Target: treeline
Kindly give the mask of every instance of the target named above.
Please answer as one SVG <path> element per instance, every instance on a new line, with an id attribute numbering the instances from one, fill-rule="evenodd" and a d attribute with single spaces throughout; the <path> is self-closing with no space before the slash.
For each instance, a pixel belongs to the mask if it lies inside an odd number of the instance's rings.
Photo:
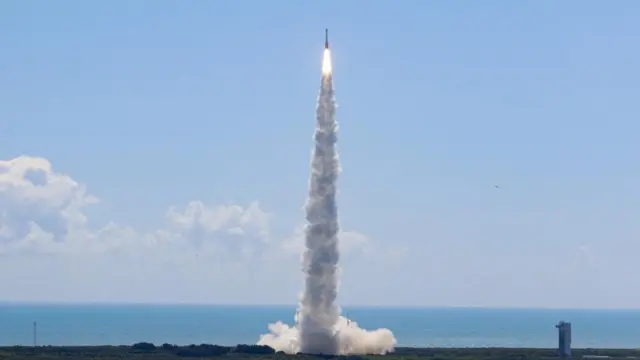
<path id="1" fill-rule="evenodd" d="M 231 353 L 257 355 L 268 355 L 276 353 L 274 349 L 265 345 L 246 345 L 242 344 L 235 346 L 225 346 L 206 344 L 182 346 L 174 345 L 166 343 L 158 347 L 155 344 L 146 342 L 141 342 L 132 345 L 130 349 L 145 352 L 156 351 L 160 349 L 182 357 L 202 357 L 221 356 Z"/>
<path id="2" fill-rule="evenodd" d="M 250 345 L 240 344 L 236 346 L 224 346 L 207 344 L 180 346 L 166 343 L 158 346 L 152 343 L 144 342 L 132 344 L 131 349 L 135 351 L 150 353 L 150 352 L 165 351 L 171 354 L 181 357 L 198 357 L 200 358 L 221 356 L 229 354 L 258 355 L 287 355 L 281 351 L 276 352 L 273 348 L 265 345 Z M 355 355 L 344 356 L 338 355 L 308 354 L 299 353 L 298 355 L 306 356 L 310 356 L 314 358 L 352 360 L 363 360 L 363 357 Z"/>
<path id="3" fill-rule="evenodd" d="M 398 347 L 393 353 L 385 355 L 344 356 L 299 354 L 289 355 L 279 352 L 268 346 L 248 345 L 224 346 L 207 344 L 179 346 L 166 343 L 161 345 L 145 342 L 141 342 L 131 345 L 109 346 L 16 346 L 0 347 L 0 360 L 165 360 L 197 360 L 193 358 L 205 359 L 250 360 L 559 360 L 555 349 L 489 348 L 414 348 Z M 640 360 L 640 350 L 632 349 L 573 349 L 573 359 L 581 359 L 585 355 L 595 355 L 608 356 L 607 360 Z"/>

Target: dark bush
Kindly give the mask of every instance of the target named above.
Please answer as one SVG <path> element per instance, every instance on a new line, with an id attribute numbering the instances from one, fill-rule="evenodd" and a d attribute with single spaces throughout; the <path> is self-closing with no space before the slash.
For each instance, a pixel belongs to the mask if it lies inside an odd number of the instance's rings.
<path id="1" fill-rule="evenodd" d="M 250 354 L 275 354 L 275 350 L 272 348 L 268 346 L 264 345 L 250 345 L 240 344 L 235 347 L 234 351 L 235 353 Z"/>
<path id="2" fill-rule="evenodd" d="M 146 342 L 139 342 L 141 343 L 136 343 L 131 346 L 132 349 L 137 350 L 141 350 L 146 351 L 155 350 L 155 348 L 156 348 L 154 344 Z"/>
<path id="3" fill-rule="evenodd" d="M 343 355 L 338 357 L 340 358 L 338 359 L 345 360 L 367 360 L 366 358 L 358 355 L 349 355 L 345 356 Z"/>
<path id="4" fill-rule="evenodd" d="M 183 357 L 204 357 L 219 356 L 224 355 L 230 352 L 231 348 L 229 347 L 214 345 L 206 344 L 196 345 L 192 344 L 187 347 L 180 347 L 176 354 L 177 355 Z"/>

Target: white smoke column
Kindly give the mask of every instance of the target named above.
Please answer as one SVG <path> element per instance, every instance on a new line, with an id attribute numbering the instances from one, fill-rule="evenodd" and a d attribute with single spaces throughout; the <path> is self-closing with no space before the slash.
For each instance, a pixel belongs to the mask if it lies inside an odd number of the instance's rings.
<path id="1" fill-rule="evenodd" d="M 325 58 L 323 62 L 323 73 L 316 114 L 316 128 L 314 136 L 315 147 L 312 158 L 308 200 L 305 208 L 307 223 L 305 231 L 306 248 L 303 258 L 303 270 L 305 274 L 305 287 L 301 297 L 299 315 L 300 346 L 303 353 L 337 354 L 339 349 L 338 339 L 334 329 L 340 316 L 340 310 L 335 302 L 337 296 L 338 280 L 338 264 L 339 256 L 337 236 L 339 229 L 336 200 L 336 183 L 339 171 L 339 163 L 336 146 L 337 138 L 337 123 L 335 119 L 335 104 L 331 72 L 326 65 L 330 58 L 329 50 L 325 48 Z"/>
<path id="2" fill-rule="evenodd" d="M 335 107 L 330 53 L 329 49 L 325 49 L 323 64 L 322 79 L 316 114 L 317 123 L 314 136 L 315 146 L 312 158 L 308 200 L 305 208 L 307 223 L 305 231 L 306 249 L 303 255 L 303 270 L 305 274 L 305 285 L 295 319 L 297 326 L 290 327 L 280 322 L 269 325 L 270 333 L 261 336 L 257 344 L 270 346 L 276 350 L 290 353 L 343 354 L 382 354 L 392 351 L 396 343 L 392 333 L 387 329 L 380 329 L 370 332 L 359 328 L 356 323 L 340 316 L 340 309 L 336 302 L 338 283 L 338 267 L 339 255 L 337 234 L 339 229 L 336 199 L 336 183 L 339 170 L 339 162 L 336 148 L 337 136 L 337 123 L 335 119 Z"/>

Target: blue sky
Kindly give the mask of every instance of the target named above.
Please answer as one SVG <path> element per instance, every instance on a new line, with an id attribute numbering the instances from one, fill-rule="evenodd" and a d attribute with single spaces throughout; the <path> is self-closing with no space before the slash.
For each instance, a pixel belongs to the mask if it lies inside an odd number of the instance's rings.
<path id="1" fill-rule="evenodd" d="M 462 2 L 368 1 L 283 2 L 67 1 L 57 4 L 32 1 L 2 1 L 0 7 L 0 157 L 10 169 L 0 184 L 0 254 L 0 287 L 11 290 L 7 300 L 200 302 L 223 303 L 293 303 L 302 284 L 298 266 L 299 232 L 302 223 L 324 32 L 329 27 L 340 124 L 340 216 L 350 250 L 343 258 L 343 304 L 568 307 L 637 307 L 640 285 L 635 265 L 640 247 L 636 217 L 640 210 L 639 171 L 636 165 L 640 52 L 634 42 L 640 35 L 640 3 L 632 1 Z M 24 169 L 44 169 L 51 186 L 35 195 Z M 168 291 L 161 277 L 180 284 L 182 291 Z"/>

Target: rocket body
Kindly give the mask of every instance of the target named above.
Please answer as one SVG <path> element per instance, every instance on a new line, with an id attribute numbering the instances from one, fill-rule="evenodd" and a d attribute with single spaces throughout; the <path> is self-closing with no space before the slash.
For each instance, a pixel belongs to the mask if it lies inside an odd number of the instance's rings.
<path id="1" fill-rule="evenodd" d="M 328 35 L 328 29 L 325 29 L 325 49 L 328 49 L 329 48 Z"/>

